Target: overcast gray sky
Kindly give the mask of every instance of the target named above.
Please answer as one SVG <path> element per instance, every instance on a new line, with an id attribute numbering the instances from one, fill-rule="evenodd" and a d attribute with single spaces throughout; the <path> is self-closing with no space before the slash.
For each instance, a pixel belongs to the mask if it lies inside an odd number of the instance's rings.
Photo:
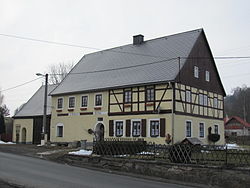
<path id="1" fill-rule="evenodd" d="M 44 73 L 50 64 L 56 64 L 62 62 L 67 63 L 72 62 L 77 63 L 83 55 L 95 51 L 88 49 L 58 45 L 12 38 L 1 35 L 2 34 L 12 35 L 84 46 L 105 49 L 132 43 L 132 36 L 138 34 L 143 34 L 146 40 L 199 28 L 203 28 L 205 32 L 212 51 L 214 56 L 250 56 L 250 1 L 246 0 L 155 0 L 69 0 L 0 0 L 0 90 L 4 90 L 37 78 L 35 73 L 39 72 Z M 232 88 L 245 84 L 250 87 L 250 59 L 229 59 L 225 60 L 216 60 L 216 64 L 218 69 L 227 94 L 231 92 Z M 4 103 L 10 108 L 12 116 L 14 110 L 19 106 L 27 101 L 42 84 L 42 80 L 38 80 L 31 83 L 15 89 L 3 92 L 5 99 Z"/>

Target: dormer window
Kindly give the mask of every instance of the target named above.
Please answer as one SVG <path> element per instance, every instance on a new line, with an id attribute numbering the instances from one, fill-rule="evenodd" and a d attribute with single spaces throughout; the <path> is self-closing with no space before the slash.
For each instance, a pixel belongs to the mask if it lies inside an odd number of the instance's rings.
<path id="1" fill-rule="evenodd" d="M 205 79 L 208 83 L 210 80 L 210 72 L 209 71 L 205 71 Z"/>
<path id="2" fill-rule="evenodd" d="M 196 66 L 194 66 L 194 76 L 195 78 L 199 78 L 199 68 Z"/>

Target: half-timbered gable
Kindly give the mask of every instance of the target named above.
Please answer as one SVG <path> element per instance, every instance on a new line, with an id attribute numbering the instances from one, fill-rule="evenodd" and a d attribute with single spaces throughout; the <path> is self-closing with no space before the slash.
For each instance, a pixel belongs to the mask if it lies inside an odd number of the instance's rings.
<path id="1" fill-rule="evenodd" d="M 216 93 L 210 92 L 206 90 L 196 88 L 178 83 L 176 83 L 175 86 L 176 91 L 175 94 L 175 113 L 177 114 L 188 115 L 192 115 L 198 117 L 214 119 L 218 119 L 222 120 L 223 118 L 223 96 Z"/>
<path id="2" fill-rule="evenodd" d="M 52 115 L 51 124 L 51 142 L 68 142 L 76 140 L 83 140 L 92 141 L 94 134 L 97 141 L 106 138 L 117 138 L 144 139 L 148 141 L 159 143 L 177 143 L 188 137 L 196 137 L 206 144 L 211 143 L 208 139 L 209 130 L 221 135 L 221 139 L 216 144 L 224 144 L 223 107 L 223 98 L 225 94 L 207 41 L 203 29 L 196 30 L 145 41 L 142 35 L 134 36 L 133 44 L 123 46 L 85 55 L 55 90 L 51 92 L 52 98 Z"/>

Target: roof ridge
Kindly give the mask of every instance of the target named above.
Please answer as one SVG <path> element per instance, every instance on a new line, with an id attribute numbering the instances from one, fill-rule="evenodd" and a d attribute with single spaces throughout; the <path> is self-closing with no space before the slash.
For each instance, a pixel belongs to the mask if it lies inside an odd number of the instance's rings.
<path id="1" fill-rule="evenodd" d="M 147 40 L 146 40 L 140 45 L 143 45 L 143 43 L 148 42 L 154 41 L 156 40 L 163 39 L 168 37 L 172 37 L 178 35 L 189 33 L 201 31 L 203 31 L 203 28 L 199 28 L 201 29 L 198 29 L 182 32 L 169 35 L 155 38 Z M 87 56 L 94 55 L 100 53 L 102 53 L 107 51 L 111 51 L 118 52 L 119 54 L 119 51 L 114 51 L 114 49 L 115 49 L 131 46 L 135 46 L 131 43 L 129 44 L 127 44 L 120 46 L 115 47 L 102 50 L 94 52 L 87 54 L 85 54 L 82 58 L 86 57 Z M 147 55 L 145 54 L 136 54 L 139 55 Z M 121 52 L 121 53 L 125 53 L 126 52 Z"/>

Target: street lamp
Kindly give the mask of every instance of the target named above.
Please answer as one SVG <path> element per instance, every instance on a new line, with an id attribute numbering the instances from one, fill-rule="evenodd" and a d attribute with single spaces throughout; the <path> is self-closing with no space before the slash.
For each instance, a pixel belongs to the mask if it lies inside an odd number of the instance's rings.
<path id="1" fill-rule="evenodd" d="M 48 74 L 42 75 L 44 74 L 38 73 L 35 74 L 38 76 L 44 76 L 45 78 L 45 85 L 44 100 L 43 116 L 43 123 L 41 135 L 41 145 L 45 145 L 47 142 L 47 132 L 46 121 L 47 117 L 46 119 L 47 113 L 47 96 L 48 80 Z"/>

